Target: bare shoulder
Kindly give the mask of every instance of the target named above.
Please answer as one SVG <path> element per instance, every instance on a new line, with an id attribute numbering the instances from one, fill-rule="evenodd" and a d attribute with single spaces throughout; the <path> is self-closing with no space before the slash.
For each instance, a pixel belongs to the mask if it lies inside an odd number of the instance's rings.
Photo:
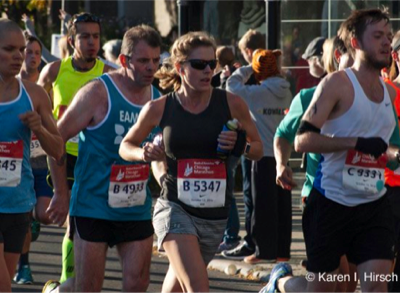
<path id="1" fill-rule="evenodd" d="M 87 101 L 99 102 L 107 99 L 108 98 L 108 94 L 105 86 L 103 82 L 98 78 L 97 78 L 88 82 L 80 88 L 78 92 L 75 97 L 77 98 L 84 99 Z"/>
<path id="2" fill-rule="evenodd" d="M 341 100 L 348 99 L 346 98 L 352 99 L 353 92 L 353 88 L 351 83 L 348 77 L 344 71 L 336 71 L 338 72 L 331 73 L 324 77 L 321 81 L 318 86 L 315 95 L 314 93 L 314 98 L 319 99 L 319 98 L 323 99 L 325 98 Z"/>
<path id="3" fill-rule="evenodd" d="M 321 84 L 329 88 L 337 89 L 338 86 L 346 86 L 350 84 L 350 82 L 347 75 L 346 75 L 345 71 L 338 71 L 329 74 L 322 79 L 320 83 L 321 86 Z"/>
<path id="4" fill-rule="evenodd" d="M 41 72 L 39 81 L 51 82 L 52 83 L 55 81 L 58 75 L 60 69 L 61 63 L 61 61 L 59 60 L 48 64 L 43 68 Z"/>
<path id="5" fill-rule="evenodd" d="M 230 110 L 233 118 L 236 118 L 239 113 L 243 110 L 248 110 L 248 107 L 244 100 L 239 96 L 227 91 L 227 99 Z"/>
<path id="6" fill-rule="evenodd" d="M 154 100 L 149 100 L 151 101 L 147 102 L 145 106 L 146 106 L 149 111 L 149 113 L 160 114 L 162 114 L 164 110 L 166 102 L 167 96 L 168 95 L 163 95 L 165 96 L 161 96 L 161 97 Z"/>
<path id="7" fill-rule="evenodd" d="M 109 73 L 115 71 L 116 71 L 116 69 L 106 64 L 104 66 L 103 74 Z"/>
<path id="8" fill-rule="evenodd" d="M 49 105 L 51 105 L 51 103 L 48 95 L 44 89 L 45 88 L 43 88 L 37 84 L 30 81 L 24 80 L 22 80 L 24 86 L 28 94 L 32 101 L 34 107 L 36 111 L 40 105 L 44 102 Z"/>

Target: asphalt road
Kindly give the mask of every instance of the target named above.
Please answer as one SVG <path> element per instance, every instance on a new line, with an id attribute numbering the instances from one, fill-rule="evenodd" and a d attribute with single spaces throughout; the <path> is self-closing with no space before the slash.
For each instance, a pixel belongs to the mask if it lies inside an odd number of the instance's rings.
<path id="1" fill-rule="evenodd" d="M 30 255 L 31 268 L 35 282 L 31 285 L 22 285 L 12 284 L 13 292 L 26 293 L 40 293 L 46 281 L 52 278 L 56 280 L 60 277 L 61 267 L 61 246 L 64 229 L 53 226 L 43 226 L 38 240 L 32 244 Z M 259 282 L 247 280 L 238 276 L 230 276 L 218 271 L 209 271 L 210 285 L 210 290 L 215 293 L 224 292 L 236 293 L 251 292 L 258 292 L 264 284 Z M 120 292 L 122 286 L 121 281 L 122 275 L 119 260 L 115 249 L 109 249 L 106 266 L 105 279 L 103 287 L 103 292 Z M 168 259 L 157 254 L 153 254 L 151 267 L 150 284 L 148 292 L 156 293 L 160 292 L 163 280 L 168 267 Z"/>

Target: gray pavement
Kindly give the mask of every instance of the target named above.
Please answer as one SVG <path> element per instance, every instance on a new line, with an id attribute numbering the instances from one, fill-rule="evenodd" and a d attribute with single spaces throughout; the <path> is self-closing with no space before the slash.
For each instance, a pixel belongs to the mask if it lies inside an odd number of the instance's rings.
<path id="1" fill-rule="evenodd" d="M 53 226 L 43 226 L 38 240 L 32 244 L 30 256 L 31 267 L 34 278 L 34 284 L 30 285 L 22 285 L 12 284 L 13 292 L 26 293 L 40 293 L 46 281 L 50 279 L 59 280 L 61 269 L 61 245 L 64 233 L 64 229 Z M 260 282 L 247 280 L 238 276 L 229 276 L 218 271 L 210 271 L 209 272 L 211 291 L 215 293 L 224 292 L 233 292 L 237 293 L 248 292 L 258 292 L 263 285 Z M 119 261 L 115 248 L 108 251 L 103 292 L 120 292 L 122 287 L 122 275 Z M 168 260 L 163 256 L 153 253 L 151 268 L 150 285 L 147 292 L 160 293 L 163 280 L 168 267 Z"/>
<path id="2" fill-rule="evenodd" d="M 247 292 L 258 292 L 265 283 L 266 276 L 275 264 L 265 264 L 251 265 L 238 261 L 228 260 L 218 255 L 209 265 L 210 291 L 215 293 L 224 292 L 232 292 L 236 293 Z M 64 229 L 53 226 L 43 226 L 38 240 L 32 244 L 30 256 L 31 267 L 35 282 L 31 285 L 21 285 L 13 284 L 13 292 L 19 292 L 23 293 L 28 292 L 35 293 L 40 292 L 45 282 L 50 279 L 56 280 L 60 277 L 61 265 L 61 245 L 64 233 Z M 301 226 L 300 191 L 303 181 L 304 173 L 295 173 L 295 179 L 298 183 L 298 187 L 292 192 L 293 204 L 293 227 L 292 236 L 291 259 L 289 262 L 292 266 L 295 275 L 305 274 L 305 270 L 299 266 L 300 261 L 305 258 L 305 248 Z M 122 276 L 120 264 L 115 249 L 110 249 L 107 258 L 105 277 L 103 288 L 103 292 L 117 292 L 121 291 L 121 280 Z M 168 259 L 154 250 L 152 258 L 150 284 L 148 291 L 156 293 L 161 291 L 162 283 L 168 267 Z M 243 197 L 242 193 L 234 193 L 237 200 L 242 229 L 244 229 L 244 210 Z M 225 273 L 228 266 L 232 269 L 237 270 L 235 275 L 228 275 Z M 244 237 L 246 231 L 240 230 L 240 236 Z"/>

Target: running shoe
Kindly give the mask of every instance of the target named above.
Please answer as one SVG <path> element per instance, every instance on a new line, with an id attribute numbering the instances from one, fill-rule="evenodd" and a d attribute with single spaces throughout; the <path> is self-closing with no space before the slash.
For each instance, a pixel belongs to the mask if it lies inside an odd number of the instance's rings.
<path id="1" fill-rule="evenodd" d="M 33 282 L 33 278 L 31 272 L 30 266 L 28 265 L 24 265 L 19 267 L 16 274 L 15 275 L 13 280 L 14 280 L 16 284 L 21 284 L 19 285 L 26 284 L 32 284 Z"/>
<path id="2" fill-rule="evenodd" d="M 293 275 L 292 269 L 290 265 L 286 263 L 279 263 L 271 270 L 269 281 L 267 285 L 261 289 L 259 293 L 276 293 L 277 291 L 277 285 L 278 279 L 289 275 Z"/>
<path id="3" fill-rule="evenodd" d="M 246 257 L 252 255 L 255 251 L 251 249 L 245 244 L 245 243 L 241 245 L 236 247 L 235 249 L 222 251 L 221 254 L 224 257 L 228 259 L 237 260 L 242 260 Z"/>
<path id="4" fill-rule="evenodd" d="M 223 251 L 228 251 L 234 249 L 238 246 L 240 242 L 238 241 L 236 242 L 229 243 L 225 242 L 221 242 L 216 253 L 216 254 L 220 254 Z"/>

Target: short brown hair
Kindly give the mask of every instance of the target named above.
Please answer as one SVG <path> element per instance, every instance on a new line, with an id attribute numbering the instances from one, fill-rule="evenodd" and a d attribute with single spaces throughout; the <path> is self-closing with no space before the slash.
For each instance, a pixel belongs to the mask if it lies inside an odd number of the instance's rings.
<path id="1" fill-rule="evenodd" d="M 4 34 L 6 35 L 11 31 L 20 31 L 22 35 L 23 32 L 17 23 L 13 21 L 6 18 L 0 18 L 0 37 L 1 39 Z"/>
<path id="2" fill-rule="evenodd" d="M 161 37 L 157 31 L 151 27 L 147 25 L 142 24 L 131 28 L 125 33 L 122 41 L 121 50 L 121 54 L 129 56 L 133 52 L 136 45 L 142 40 L 146 42 L 149 46 L 154 48 L 161 47 L 162 43 Z"/>
<path id="3" fill-rule="evenodd" d="M 355 37 L 359 41 L 361 42 L 364 33 L 368 25 L 377 23 L 383 20 L 389 24 L 390 20 L 387 8 L 383 8 L 381 9 L 367 9 L 357 10 L 353 11 L 349 17 L 342 23 L 341 29 L 339 33 L 339 37 L 343 40 L 348 51 L 354 56 L 354 50 L 351 46 L 351 38 Z"/>
<path id="4" fill-rule="evenodd" d="M 251 29 L 250 29 L 243 35 L 238 44 L 239 48 L 243 50 L 247 48 L 253 50 L 260 49 L 258 48 L 265 49 L 266 46 L 265 41 L 265 35 L 255 30 Z"/>
<path id="5" fill-rule="evenodd" d="M 77 33 L 77 25 L 75 24 L 82 23 L 96 23 L 98 24 L 100 28 L 100 32 L 101 32 L 101 28 L 100 19 L 96 16 L 92 14 L 85 12 L 84 12 L 77 14 L 73 15 L 68 24 L 68 32 L 67 36 L 72 38 L 74 40 Z"/>
<path id="6" fill-rule="evenodd" d="M 29 43 L 37 42 L 39 45 L 41 53 L 42 51 L 42 45 L 40 41 L 37 37 L 31 35 L 26 32 L 24 32 L 24 34 L 26 45 L 31 44 Z"/>

